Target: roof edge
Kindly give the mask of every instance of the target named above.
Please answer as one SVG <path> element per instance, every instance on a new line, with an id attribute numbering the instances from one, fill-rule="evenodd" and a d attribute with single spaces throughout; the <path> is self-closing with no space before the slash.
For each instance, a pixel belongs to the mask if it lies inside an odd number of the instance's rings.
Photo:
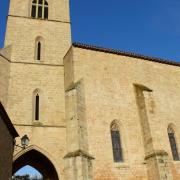
<path id="1" fill-rule="evenodd" d="M 180 62 L 178 62 L 171 60 L 159 58 L 147 56 L 135 53 L 122 51 L 121 50 L 117 50 L 108 48 L 105 48 L 97 46 L 84 44 L 82 43 L 75 42 L 72 44 L 73 46 L 74 47 L 90 50 L 102 52 L 107 53 L 119 55 L 126 56 L 130 57 L 137 58 L 148 61 L 156 62 L 158 63 L 165 64 L 169 65 L 178 66 L 180 67 Z"/>

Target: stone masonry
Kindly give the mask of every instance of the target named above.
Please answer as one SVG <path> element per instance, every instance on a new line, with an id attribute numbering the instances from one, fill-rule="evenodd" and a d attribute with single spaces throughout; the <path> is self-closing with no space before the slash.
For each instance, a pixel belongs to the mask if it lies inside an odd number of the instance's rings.
<path id="1" fill-rule="evenodd" d="M 170 125 L 174 130 L 176 137 L 177 149 L 180 149 L 180 120 L 180 64 L 144 56 L 79 44 L 71 44 L 71 37 L 69 11 L 69 0 L 48 0 L 49 12 L 48 20 L 31 18 L 31 0 L 11 0 L 4 48 L 0 50 L 0 98 L 20 136 L 27 134 L 30 139 L 30 148 L 26 150 L 16 149 L 14 155 L 14 161 L 33 149 L 40 152 L 49 159 L 58 175 L 58 179 L 68 180 L 180 180 L 180 161 L 173 160 L 167 129 Z M 110 126 L 113 121 L 117 122 L 120 128 L 123 157 L 123 162 L 114 163 L 113 156 Z M 34 120 L 34 92 L 38 92 L 40 99 L 39 120 Z M 35 59 L 37 38 L 42 40 L 42 57 L 40 61 Z"/>

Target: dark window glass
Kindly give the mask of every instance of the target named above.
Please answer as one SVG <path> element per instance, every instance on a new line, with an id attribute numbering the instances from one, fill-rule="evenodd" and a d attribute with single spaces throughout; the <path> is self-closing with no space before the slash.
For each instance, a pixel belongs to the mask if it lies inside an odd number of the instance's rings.
<path id="1" fill-rule="evenodd" d="M 45 7 L 44 10 L 44 19 L 48 19 L 48 7 Z"/>
<path id="2" fill-rule="evenodd" d="M 36 16 L 36 6 L 34 5 L 32 5 L 31 17 L 35 18 Z"/>
<path id="3" fill-rule="evenodd" d="M 38 18 L 42 18 L 42 6 L 38 6 Z"/>
<path id="4" fill-rule="evenodd" d="M 36 18 L 44 19 L 48 19 L 48 2 L 44 0 L 33 0 L 32 3 L 32 8 L 31 17 Z"/>
<path id="5" fill-rule="evenodd" d="M 38 4 L 42 5 L 43 4 L 43 0 L 39 0 L 39 3 Z"/>
<path id="6" fill-rule="evenodd" d="M 37 53 L 37 60 L 40 60 L 41 58 L 41 44 L 42 43 L 38 42 Z"/>
<path id="7" fill-rule="evenodd" d="M 35 120 L 39 120 L 39 95 L 37 93 L 36 97 L 35 101 L 36 99 L 35 106 Z"/>
<path id="8" fill-rule="evenodd" d="M 121 162 L 123 161 L 122 152 L 121 143 L 119 131 L 115 131 L 111 130 L 112 145 L 113 149 L 113 153 L 114 161 L 117 162 Z"/>
<path id="9" fill-rule="evenodd" d="M 180 161 L 178 152 L 175 138 L 174 133 L 168 133 L 169 139 L 170 144 L 173 157 L 173 158 L 175 161 L 179 161 L 179 159 Z"/>

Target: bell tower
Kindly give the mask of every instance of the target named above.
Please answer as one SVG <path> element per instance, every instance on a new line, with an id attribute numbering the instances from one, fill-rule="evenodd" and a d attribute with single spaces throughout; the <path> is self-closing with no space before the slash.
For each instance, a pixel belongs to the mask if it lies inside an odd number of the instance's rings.
<path id="1" fill-rule="evenodd" d="M 42 174 L 48 179 L 49 178 L 54 180 L 59 179 L 64 179 L 65 166 L 63 157 L 67 154 L 65 111 L 64 69 L 63 63 L 63 59 L 71 44 L 71 37 L 69 11 L 69 0 L 10 0 L 10 5 L 6 32 L 4 53 L 9 60 L 8 83 L 5 107 L 12 121 L 20 136 L 21 137 L 26 134 L 30 140 L 30 146 L 25 150 L 18 148 L 15 149 L 14 160 L 14 165 L 13 169 L 17 170 L 28 164 L 40 169 Z M 56 176 L 50 178 L 46 173 L 48 169 L 43 169 L 43 167 L 48 168 L 48 166 L 43 165 L 42 168 L 41 166 L 32 160 L 37 154 L 41 154 L 38 158 L 40 163 L 49 162 Z M 27 158 L 29 153 L 32 158 Z M 26 161 L 21 160 L 26 159 Z"/>
<path id="2" fill-rule="evenodd" d="M 23 0 L 25 1 L 10 0 L 10 6 L 8 18 L 6 35 L 5 42 L 5 46 L 11 45 L 12 49 L 11 54 L 11 59 L 12 61 L 28 63 L 37 63 L 37 42 L 41 39 L 41 54 L 41 63 L 52 64 L 62 64 L 62 59 L 69 47 L 71 43 L 70 23 L 69 12 L 69 0 Z"/>

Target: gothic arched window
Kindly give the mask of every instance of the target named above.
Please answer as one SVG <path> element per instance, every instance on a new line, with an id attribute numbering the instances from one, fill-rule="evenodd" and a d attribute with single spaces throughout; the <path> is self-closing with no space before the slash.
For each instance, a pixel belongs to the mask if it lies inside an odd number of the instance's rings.
<path id="1" fill-rule="evenodd" d="M 40 98 L 39 100 L 39 94 L 36 94 L 35 101 L 35 120 L 39 120 L 39 102 Z"/>
<path id="2" fill-rule="evenodd" d="M 35 60 L 38 60 L 39 61 L 43 59 L 44 57 L 43 53 L 44 51 L 43 52 L 44 44 L 44 39 L 43 38 L 39 36 L 39 38 L 38 36 L 35 40 Z"/>
<path id="3" fill-rule="evenodd" d="M 117 162 L 122 162 L 123 160 L 123 155 L 122 151 L 121 140 L 119 128 L 118 124 L 116 122 L 112 122 L 111 127 L 111 135 L 112 145 L 113 153 L 114 161 Z"/>
<path id="4" fill-rule="evenodd" d="M 37 45 L 37 60 L 41 60 L 41 42 L 38 42 Z"/>
<path id="5" fill-rule="evenodd" d="M 37 121 L 40 120 L 40 92 L 42 92 L 38 89 L 36 89 L 33 93 L 33 120 Z"/>
<path id="6" fill-rule="evenodd" d="M 34 18 L 44 19 L 48 19 L 48 2 L 45 0 L 33 0 L 32 2 L 31 17 Z"/>
<path id="7" fill-rule="evenodd" d="M 177 147 L 175 135 L 174 131 L 172 127 L 168 127 L 168 135 L 171 148 L 173 158 L 175 161 L 179 161 L 180 160 L 178 152 L 178 148 Z"/>

